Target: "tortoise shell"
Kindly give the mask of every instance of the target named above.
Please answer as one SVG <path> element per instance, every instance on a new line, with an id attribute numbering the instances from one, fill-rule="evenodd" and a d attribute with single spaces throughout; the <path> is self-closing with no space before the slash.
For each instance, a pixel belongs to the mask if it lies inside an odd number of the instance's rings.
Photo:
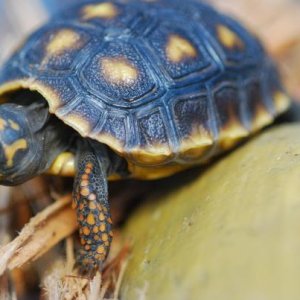
<path id="1" fill-rule="evenodd" d="M 289 101 L 281 85 L 277 71 L 258 40 L 234 20 L 217 12 L 212 8 L 200 2 L 173 0 L 143 1 L 84 1 L 55 16 L 51 21 L 29 37 L 4 66 L 0 76 L 0 94 L 22 89 L 28 89 L 39 92 L 49 103 L 49 110 L 84 137 L 89 137 L 107 145 L 126 159 L 137 177 L 160 177 L 190 165 L 205 162 L 213 156 L 232 147 L 257 130 L 271 123 L 276 116 L 288 107 Z M 155 175 L 153 169 L 158 170 L 159 166 L 164 170 Z M 148 168 L 147 172 L 140 171 Z"/>

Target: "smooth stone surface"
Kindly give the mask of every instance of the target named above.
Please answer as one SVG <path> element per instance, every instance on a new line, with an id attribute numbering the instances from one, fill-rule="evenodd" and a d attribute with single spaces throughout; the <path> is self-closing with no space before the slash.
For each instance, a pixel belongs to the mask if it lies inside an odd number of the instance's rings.
<path id="1" fill-rule="evenodd" d="M 268 130 L 254 138 L 243 146 L 227 155 L 211 166 L 204 172 L 194 172 L 196 178 L 187 184 L 175 188 L 158 199 L 153 199 L 133 214 L 124 230 L 125 236 L 133 239 L 133 249 L 122 285 L 121 299 L 128 300 L 142 299 L 147 300 L 173 299 L 232 300 L 236 299 L 251 300 L 300 299 L 300 129 L 300 125 L 286 125 Z"/>

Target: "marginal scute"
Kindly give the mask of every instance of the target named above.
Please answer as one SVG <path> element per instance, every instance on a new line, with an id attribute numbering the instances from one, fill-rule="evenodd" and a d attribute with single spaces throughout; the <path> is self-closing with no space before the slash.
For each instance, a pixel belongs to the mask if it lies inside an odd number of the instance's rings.
<path id="1" fill-rule="evenodd" d="M 132 149 L 130 151 L 130 155 L 137 164 L 146 165 L 153 165 L 151 166 L 162 164 L 164 163 L 172 157 L 172 153 L 169 147 L 163 144 L 159 144 L 155 145 L 152 145 L 147 147 Z"/>
<path id="2" fill-rule="evenodd" d="M 195 129 L 190 135 L 181 141 L 179 150 L 180 154 L 180 157 L 186 160 L 198 160 L 211 148 L 214 143 L 214 141 L 212 137 L 209 133 L 208 131 L 203 128 L 199 128 Z"/>
<path id="3" fill-rule="evenodd" d="M 222 149 L 226 150 L 232 147 L 238 143 L 250 134 L 249 130 L 243 122 L 242 105 L 243 104 L 237 88 L 229 85 L 229 86 L 223 85 L 215 94 L 215 100 L 218 116 L 219 133 L 218 142 Z"/>
<path id="4" fill-rule="evenodd" d="M 85 6 L 82 10 L 82 16 L 83 20 L 87 20 L 96 18 L 107 19 L 111 19 L 115 18 L 118 14 L 118 8 L 112 3 L 108 2 L 104 2 L 99 4 L 94 4 Z"/>
<path id="5" fill-rule="evenodd" d="M 180 36 L 176 34 L 171 34 L 168 40 L 168 42 L 166 48 L 166 54 L 169 60 L 174 63 L 178 63 L 183 61 L 187 59 L 196 58 L 197 56 L 197 51 L 193 44 L 185 38 Z"/>
<path id="6" fill-rule="evenodd" d="M 271 124 L 274 120 L 274 118 L 271 114 L 271 113 L 267 111 L 266 107 L 262 104 L 256 106 L 256 113 L 252 122 L 252 131 L 255 132 L 266 126 Z"/>
<path id="7" fill-rule="evenodd" d="M 276 91 L 274 94 L 273 98 L 274 100 L 276 111 L 279 113 L 285 112 L 288 108 L 290 105 L 291 100 L 284 92 L 280 91 Z"/>
<path id="8" fill-rule="evenodd" d="M 87 137 L 92 130 L 91 125 L 89 121 L 84 119 L 80 114 L 69 113 L 68 115 L 64 116 L 64 122 L 73 128 L 78 132 L 84 137 Z"/>

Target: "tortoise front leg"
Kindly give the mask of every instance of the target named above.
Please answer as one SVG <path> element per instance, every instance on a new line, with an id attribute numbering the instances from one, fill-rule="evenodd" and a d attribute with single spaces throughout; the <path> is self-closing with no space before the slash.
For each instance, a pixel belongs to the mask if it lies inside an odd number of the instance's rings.
<path id="1" fill-rule="evenodd" d="M 101 270 L 104 262 L 108 254 L 112 238 L 112 223 L 108 200 L 107 177 L 107 173 L 109 161 L 105 155 L 105 151 L 98 153 L 87 143 L 80 151 L 77 158 L 77 173 L 75 179 L 73 191 L 73 204 L 77 211 L 77 215 L 79 226 L 79 231 L 81 244 L 81 248 L 79 252 L 78 262 L 80 266 L 80 271 L 86 273 L 91 273 L 97 270 Z"/>

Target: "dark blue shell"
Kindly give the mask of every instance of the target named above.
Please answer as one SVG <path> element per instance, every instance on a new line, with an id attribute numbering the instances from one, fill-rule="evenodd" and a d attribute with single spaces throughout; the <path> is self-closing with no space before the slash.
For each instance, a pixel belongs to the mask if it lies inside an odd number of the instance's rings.
<path id="1" fill-rule="evenodd" d="M 83 1 L 58 15 L 31 36 L 6 64 L 0 74 L 1 92 L 19 88 L 28 88 L 39 91 L 49 102 L 50 110 L 84 136 L 88 136 L 106 144 L 134 163 L 148 165 L 200 162 L 221 151 L 231 147 L 252 132 L 270 123 L 276 115 L 286 108 L 288 101 L 283 92 L 277 72 L 258 40 L 235 21 L 202 3 L 185 0 L 159 0 L 146 2 L 138 1 Z M 62 30 L 76 32 L 77 38 L 68 49 L 63 50 L 61 44 L 56 45 L 60 50 L 49 54 L 48 46 Z M 85 17 L 85 7 L 102 3 L 113 9 L 111 17 Z M 109 63 L 118 61 L 126 62 L 130 67 L 128 80 L 124 79 L 116 70 Z M 103 71 L 105 59 L 109 59 L 108 67 Z"/>

